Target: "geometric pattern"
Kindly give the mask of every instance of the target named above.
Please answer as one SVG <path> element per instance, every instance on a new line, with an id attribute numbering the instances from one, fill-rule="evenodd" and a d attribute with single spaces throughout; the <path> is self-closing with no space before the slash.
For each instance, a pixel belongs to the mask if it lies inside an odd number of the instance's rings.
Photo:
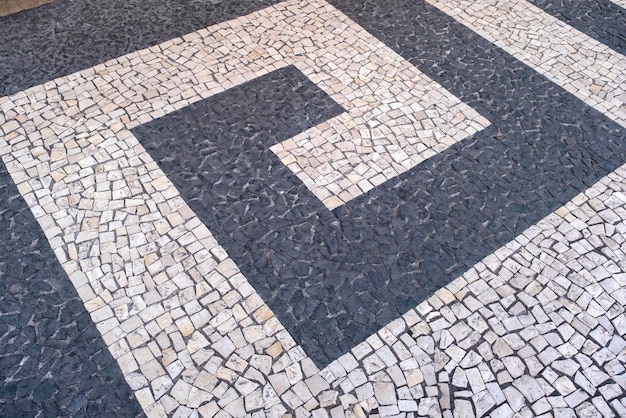
<path id="1" fill-rule="evenodd" d="M 353 236 L 387 226 L 403 249 L 437 254 L 413 266 L 416 273 L 430 279 L 428 291 L 396 305 L 403 315 L 376 316 L 381 323 L 321 370 L 283 326 L 230 257 L 238 257 L 202 223 L 131 132 L 217 93 L 227 96 L 233 87 L 296 68 L 320 88 L 319 67 L 289 62 L 264 66 L 281 47 L 278 43 L 257 56 L 247 48 L 254 40 L 236 40 L 250 30 L 269 34 L 290 7 L 285 2 L 256 12 L 257 20 L 244 16 L 217 25 L 229 35 L 220 40 L 220 30 L 202 30 L 123 56 L 0 99 L 0 155 L 26 203 L 42 231 L 147 416 L 279 416 L 287 411 L 306 416 L 423 415 L 438 416 L 571 414 L 625 416 L 624 264 L 625 142 L 620 94 L 623 56 L 576 32 L 533 6 L 531 20 L 513 23 L 537 34 L 559 28 L 561 44 L 580 39 L 584 47 L 550 57 L 566 64 L 542 68 L 515 29 L 507 39 L 495 38 L 489 26 L 510 31 L 512 19 L 498 17 L 499 8 L 519 7 L 502 1 L 476 13 L 469 6 L 462 17 L 439 1 L 436 8 L 422 2 L 354 3 L 347 1 L 303 3 L 293 18 L 296 39 L 329 16 L 337 30 L 301 41 L 325 43 L 351 33 L 358 39 L 379 40 L 372 51 L 361 45 L 358 54 L 376 53 L 408 67 L 422 88 L 440 93 L 470 118 L 453 118 L 465 133 L 416 163 L 358 190 L 333 186 L 309 199 L 311 174 L 298 179 L 307 186 L 296 193 L 305 208 L 345 227 L 345 219 L 361 219 L 359 226 L 345 231 Z M 321 89 L 349 113 L 358 101 L 339 99 L 334 89 Z M 221 47 L 232 42 L 245 65 L 234 65 Z M 549 56 L 555 49 L 543 36 L 530 43 Z M 310 153 L 297 153 L 303 171 L 316 167 Z M 347 114 L 327 101 L 321 119 Z M 303 79 L 305 97 L 323 97 Z M 68 406 L 71 411 L 86 407 L 81 396 Z M 590 60 L 580 71 L 569 59 Z M 578 73 L 597 84 L 573 81 Z M 292 164 L 286 153 L 281 166 Z M 382 246 L 371 254 L 386 254 Z"/>

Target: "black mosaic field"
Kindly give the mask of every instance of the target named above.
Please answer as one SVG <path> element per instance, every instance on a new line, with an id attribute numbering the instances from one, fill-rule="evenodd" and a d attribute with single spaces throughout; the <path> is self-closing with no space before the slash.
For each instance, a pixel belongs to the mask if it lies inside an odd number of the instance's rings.
<path id="1" fill-rule="evenodd" d="M 492 126 L 333 212 L 328 211 L 267 148 L 288 134 L 277 120 L 291 106 L 289 89 L 276 92 L 276 83 L 263 78 L 133 130 L 179 189 L 291 333 L 320 368 L 451 281 L 469 267 L 575 196 L 625 161 L 626 143 L 623 129 L 520 62 L 422 1 L 360 2 L 335 1 L 337 7 L 491 121 Z M 311 99 L 321 96 L 309 87 Z"/>
<path id="2" fill-rule="evenodd" d="M 133 417 L 143 415 L 140 407 L 121 373 L 116 361 L 112 358 L 71 282 L 59 264 L 46 239 L 6 171 L 4 164 L 0 160 L 0 417 Z"/>

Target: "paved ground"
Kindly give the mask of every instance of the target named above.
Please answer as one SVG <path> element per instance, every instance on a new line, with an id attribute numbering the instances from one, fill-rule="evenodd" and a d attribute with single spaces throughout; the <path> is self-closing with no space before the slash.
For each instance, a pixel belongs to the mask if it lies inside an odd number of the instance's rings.
<path id="1" fill-rule="evenodd" d="M 626 4 L 623 0 L 517 1 L 386 0 L 244 1 L 60 1 L 0 19 L 0 366 L 0 417 L 88 416 L 217 417 L 265 416 L 602 417 L 626 416 Z"/>

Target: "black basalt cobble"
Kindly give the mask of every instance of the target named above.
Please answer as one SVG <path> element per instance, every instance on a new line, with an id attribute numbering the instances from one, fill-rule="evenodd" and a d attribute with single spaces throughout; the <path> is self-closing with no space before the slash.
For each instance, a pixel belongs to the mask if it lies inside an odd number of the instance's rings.
<path id="1" fill-rule="evenodd" d="M 626 10 L 609 0 L 528 0 L 533 4 L 573 27 L 622 54 L 626 54 Z"/>
<path id="2" fill-rule="evenodd" d="M 43 233 L 8 174 L 4 165 L 0 160 L 0 416 L 9 418 L 26 417 L 134 417 L 143 415 L 141 409 L 115 361 L 110 354 L 71 282 L 59 264 Z"/>
<path id="3" fill-rule="evenodd" d="M 290 135 L 284 130 L 293 124 L 277 122 L 295 89 L 275 91 L 278 87 L 264 77 L 133 130 L 271 308 L 320 368 L 435 292 L 484 257 L 500 247 L 626 161 L 625 130 L 528 67 L 423 1 L 367 1 L 369 2 L 334 1 L 334 5 L 491 121 L 493 125 L 332 212 L 326 209 L 290 171 L 267 149 L 275 142 Z M 309 101 L 320 95 L 312 92 Z"/>
<path id="4" fill-rule="evenodd" d="M 278 2 L 277 0 L 173 0 L 165 2 L 158 0 L 56 0 L 49 4 L 0 19 L 0 97 L 11 94 L 45 82 L 95 65 L 140 49 L 148 47 L 220 22 L 246 14 Z"/>

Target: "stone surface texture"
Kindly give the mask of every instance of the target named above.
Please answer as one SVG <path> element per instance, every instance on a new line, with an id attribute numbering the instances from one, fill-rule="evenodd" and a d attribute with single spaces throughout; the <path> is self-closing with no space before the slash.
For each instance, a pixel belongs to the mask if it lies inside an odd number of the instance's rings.
<path id="1" fill-rule="evenodd" d="M 0 380 L 0 417 L 43 417 L 66 416 L 128 417 L 143 416 L 142 411 L 127 383 L 66 274 L 62 269 L 41 230 L 36 226 L 34 217 L 9 176 L 4 164 L 0 162 L 0 229 L 2 236 L 0 243 Z"/>
<path id="2" fill-rule="evenodd" d="M 579 31 L 581 17 L 559 18 L 557 8 L 515 1 L 446 2 L 288 0 L 284 2 L 212 2 L 198 19 L 192 1 L 167 25 L 102 53 L 95 48 L 54 68 L 35 70 L 27 53 L 21 62 L 10 40 L 0 66 L 8 69 L 0 99 L 0 217 L 3 239 L 0 255 L 1 412 L 9 416 L 297 417 L 437 417 L 626 416 L 626 63 L 623 39 L 598 30 Z M 9 26 L 59 10 L 55 3 L 5 20 Z M 68 27 L 80 34 L 92 21 L 88 13 L 84 20 L 68 18 Z M 135 18 L 116 23 L 142 33 L 143 24 L 131 27 Z M 63 47 L 45 41 L 43 49 Z"/>

